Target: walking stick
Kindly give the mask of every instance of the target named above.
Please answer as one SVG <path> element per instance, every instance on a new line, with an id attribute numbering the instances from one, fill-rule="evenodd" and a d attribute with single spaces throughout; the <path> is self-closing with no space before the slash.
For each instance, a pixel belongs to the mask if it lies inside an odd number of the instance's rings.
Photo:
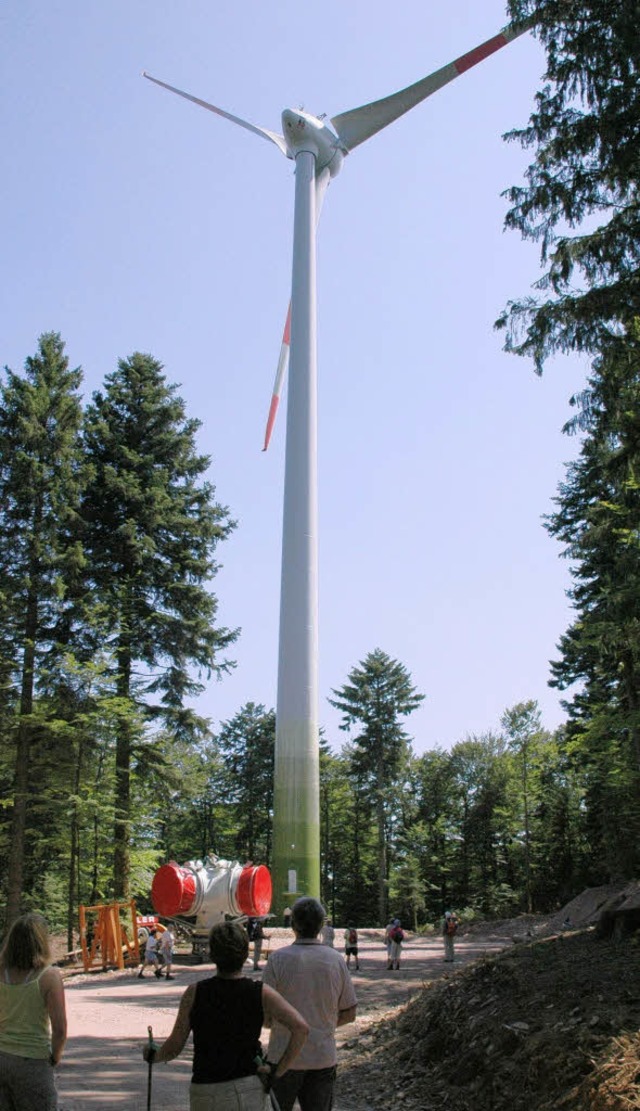
<path id="1" fill-rule="evenodd" d="M 147 1098 L 147 1111 L 151 1111 L 152 1076 L 153 1058 L 151 1052 L 153 1045 L 153 1034 L 151 1024 L 148 1027 L 148 1041 L 150 1054 L 148 1064 L 148 1075 Z"/>

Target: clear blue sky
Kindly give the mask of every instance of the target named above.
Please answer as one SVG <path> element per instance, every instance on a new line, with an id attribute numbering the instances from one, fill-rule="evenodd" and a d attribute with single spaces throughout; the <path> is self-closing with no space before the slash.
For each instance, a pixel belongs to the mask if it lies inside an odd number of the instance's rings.
<path id="1" fill-rule="evenodd" d="M 143 70 L 269 129 L 280 131 L 280 112 L 289 105 L 332 116 L 410 84 L 496 33 L 506 21 L 502 0 L 348 1 L 312 5 L 159 0 L 7 0 L 2 35 L 2 361 L 18 371 L 45 330 L 61 331 L 72 364 L 84 368 L 87 397 L 122 358 L 139 349 L 157 356 L 202 425 L 199 446 L 212 456 L 211 478 L 240 526 L 218 553 L 223 566 L 215 582 L 223 623 L 242 627 L 233 677 L 211 684 L 198 706 L 215 723 L 229 718 L 248 700 L 275 705 L 284 421 L 280 421 L 268 456 L 260 450 L 289 291 L 293 166 L 264 141 L 142 80 Z M 539 380 L 528 363 L 505 354 L 492 324 L 508 299 L 526 294 L 539 274 L 537 249 L 501 229 L 507 205 L 500 192 L 522 179 L 526 155 L 500 135 L 528 119 L 545 62 L 540 46 L 526 35 L 457 80 L 350 155 L 326 197 L 319 238 L 321 720 L 332 744 L 345 739 L 325 697 L 376 646 L 405 663 L 427 700 L 408 723 L 418 752 L 497 727 L 502 710 L 523 699 L 538 698 L 549 729 L 563 720 L 557 694 L 548 688 L 548 662 L 569 620 L 567 564 L 541 524 L 577 444 L 561 435 L 571 393 L 583 386 L 584 366 L 557 360 Z"/>

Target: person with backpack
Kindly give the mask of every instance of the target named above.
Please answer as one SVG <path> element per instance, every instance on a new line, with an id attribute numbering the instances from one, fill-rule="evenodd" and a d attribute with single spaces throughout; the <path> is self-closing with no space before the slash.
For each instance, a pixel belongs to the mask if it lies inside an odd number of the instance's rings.
<path id="1" fill-rule="evenodd" d="M 395 919 L 389 932 L 388 962 L 387 967 L 388 970 L 399 970 L 402 945 L 404 938 L 404 933 L 399 919 Z"/>
<path id="2" fill-rule="evenodd" d="M 385 928 L 384 937 L 384 944 L 386 949 L 387 955 L 387 961 L 390 961 L 391 933 L 394 928 L 395 920 L 391 919 Z"/>
<path id="3" fill-rule="evenodd" d="M 444 961 L 450 963 L 454 961 L 454 940 L 458 927 L 458 922 L 455 913 L 450 911 L 446 911 L 443 919 L 442 930 L 445 954 Z"/>
<path id="4" fill-rule="evenodd" d="M 355 969 L 359 971 L 358 946 L 358 937 L 357 930 L 352 926 L 348 926 L 344 933 L 345 953 L 347 967 L 349 968 L 352 955 L 355 960 Z"/>

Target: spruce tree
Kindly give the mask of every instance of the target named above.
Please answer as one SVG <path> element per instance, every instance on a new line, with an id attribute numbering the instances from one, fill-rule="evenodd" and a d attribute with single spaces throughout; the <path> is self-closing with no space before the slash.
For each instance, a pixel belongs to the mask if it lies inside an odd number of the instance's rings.
<path id="1" fill-rule="evenodd" d="M 60 642 L 68 638 L 70 588 L 77 579 L 83 557 L 76 538 L 77 509 L 81 485 L 80 443 L 81 407 L 79 392 L 82 370 L 70 368 L 59 333 L 46 333 L 39 338 L 37 354 L 27 359 L 22 377 L 7 368 L 0 389 L 0 598 L 3 723 L 15 748 L 11 822 L 8 838 L 7 918 L 10 923 L 20 912 L 25 886 L 25 838 L 30 800 L 39 792 L 31 777 L 33 750 L 46 736 L 42 721 L 36 721 L 36 692 L 50 683 L 60 655 Z"/>
<path id="2" fill-rule="evenodd" d="M 218 749 L 224 759 L 225 773 L 225 800 L 234 812 L 233 823 L 235 831 L 235 852 L 242 858 L 269 864 L 271 856 L 274 772 L 275 714 L 273 710 L 267 711 L 264 705 L 249 702 L 230 720 L 223 723 L 217 738 Z"/>
<path id="3" fill-rule="evenodd" d="M 353 738 L 352 764 L 354 775 L 365 778 L 374 802 L 378 847 L 378 918 L 383 925 L 388 912 L 388 856 L 393 814 L 398 802 L 398 789 L 409 758 L 409 742 L 400 720 L 414 711 L 425 696 L 418 693 L 406 668 L 377 648 L 349 673 L 347 684 L 332 693 L 336 696 L 328 701 L 343 714 L 341 728 L 350 731 L 354 726 L 358 733 Z"/>
<path id="4" fill-rule="evenodd" d="M 556 499 L 558 510 L 547 519 L 548 532 L 563 543 L 565 555 L 571 560 L 574 584 L 569 593 L 576 617 L 559 642 L 560 658 L 552 663 L 552 685 L 571 692 L 565 704 L 569 717 L 564 743 L 576 767 L 582 770 L 589 815 L 589 831 L 595 868 L 594 883 L 635 874 L 640 857 L 640 653 L 640 321 L 595 363 L 586 391 L 575 400 L 578 411 L 571 428 L 585 433 L 579 457 L 569 467 Z M 625 839 L 618 836 L 621 818 L 629 832 Z"/>
<path id="5" fill-rule="evenodd" d="M 497 324 L 508 327 L 507 348 L 533 357 L 538 372 L 552 352 L 581 351 L 597 355 L 640 314 L 640 207 L 638 200 L 640 113 L 640 45 L 638 0 L 510 0 L 509 10 L 515 20 L 529 20 L 547 52 L 546 76 L 528 125 L 506 136 L 536 153 L 522 185 L 513 187 L 506 193 L 512 205 L 505 223 L 540 245 L 544 275 L 537 284 L 537 294 L 511 303 Z"/>
<path id="6" fill-rule="evenodd" d="M 96 392 L 86 414 L 86 452 L 92 475 L 82 504 L 90 582 L 100 603 L 107 644 L 115 659 L 114 676 L 116 693 L 124 706 L 133 701 L 180 736 L 192 736 L 197 722 L 185 701 L 203 690 L 202 679 L 224 671 L 230 664 L 222 655 L 238 634 L 216 624 L 217 600 L 209 586 L 218 569 L 213 553 L 234 527 L 227 509 L 216 502 L 214 488 L 204 477 L 210 460 L 195 449 L 199 421 L 188 418 L 176 386 L 167 383 L 161 364 L 150 355 L 135 353 L 107 377 L 104 391 Z M 129 893 L 129 836 L 131 817 L 131 769 L 138 739 L 129 714 L 123 711 L 116 735 L 116 814 L 114 834 L 114 897 L 127 898 Z"/>

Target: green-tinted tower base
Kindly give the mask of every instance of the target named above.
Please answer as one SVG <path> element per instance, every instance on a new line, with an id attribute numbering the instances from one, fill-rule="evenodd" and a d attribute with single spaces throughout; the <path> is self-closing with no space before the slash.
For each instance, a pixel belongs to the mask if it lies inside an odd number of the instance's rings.
<path id="1" fill-rule="evenodd" d="M 272 871 L 273 889 L 272 911 L 280 921 L 284 908 L 292 906 L 296 898 L 305 895 L 320 899 L 319 769 L 318 740 L 317 729 L 306 725 L 277 730 L 275 765 L 273 863 Z"/>

